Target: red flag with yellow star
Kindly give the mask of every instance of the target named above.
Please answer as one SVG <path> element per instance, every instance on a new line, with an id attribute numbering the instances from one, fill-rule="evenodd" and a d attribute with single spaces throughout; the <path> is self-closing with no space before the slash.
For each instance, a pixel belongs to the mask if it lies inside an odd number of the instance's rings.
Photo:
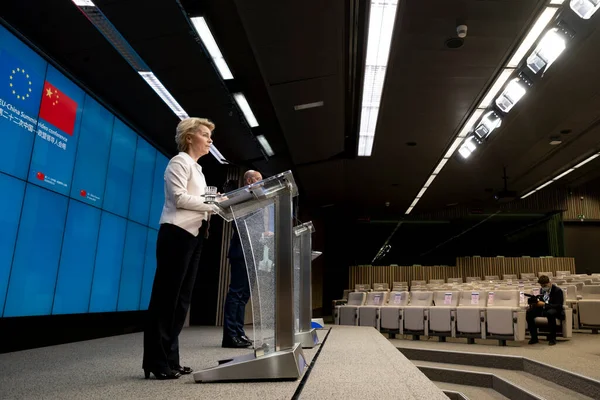
<path id="1" fill-rule="evenodd" d="M 63 131 L 71 136 L 73 135 L 78 104 L 46 80 L 44 87 L 40 110 L 39 117 Z"/>

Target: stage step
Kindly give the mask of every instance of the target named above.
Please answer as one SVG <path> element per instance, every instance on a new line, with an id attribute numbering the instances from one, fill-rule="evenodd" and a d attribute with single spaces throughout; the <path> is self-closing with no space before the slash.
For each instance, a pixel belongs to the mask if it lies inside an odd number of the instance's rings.
<path id="1" fill-rule="evenodd" d="M 437 382 L 446 382 L 460 384 L 469 384 L 473 386 L 493 389 L 510 399 L 533 399 L 592 400 L 592 398 L 576 392 L 554 383 L 523 371 L 492 368 L 465 365 L 413 360 L 414 364 L 431 379 Z M 493 380 L 492 375 L 500 379 Z"/>
<path id="2" fill-rule="evenodd" d="M 445 392 L 455 392 L 464 395 L 467 399 L 472 400 L 509 400 L 509 398 L 502 395 L 493 389 L 466 385 L 456 384 L 444 382 L 433 382 L 441 389 Z"/>

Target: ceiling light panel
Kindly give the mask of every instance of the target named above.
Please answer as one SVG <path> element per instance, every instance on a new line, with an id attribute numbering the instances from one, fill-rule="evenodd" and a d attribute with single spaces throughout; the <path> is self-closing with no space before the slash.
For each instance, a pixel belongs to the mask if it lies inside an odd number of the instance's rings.
<path id="1" fill-rule="evenodd" d="M 204 45 L 213 61 L 223 80 L 230 80 L 234 78 L 212 34 L 204 17 L 192 17 L 191 21 L 196 31 L 200 37 Z"/>
<path id="2" fill-rule="evenodd" d="M 258 122 L 255 117 L 246 98 L 245 98 L 244 94 L 240 93 L 236 93 L 233 95 L 236 102 L 240 108 L 246 120 L 250 127 L 255 127 L 259 126 Z"/>
<path id="3" fill-rule="evenodd" d="M 502 71 L 486 94 L 484 98 L 479 105 L 478 108 L 486 108 L 493 103 L 492 102 L 498 93 L 502 88 L 508 80 L 511 75 L 515 70 L 512 68 L 506 68 L 502 70 Z"/>
<path id="4" fill-rule="evenodd" d="M 158 95 L 163 101 L 181 120 L 189 117 L 187 113 L 154 74 L 149 67 L 110 21 L 92 1 L 86 0 L 73 0 L 73 2 L 79 9 L 100 32 L 105 38 L 130 65 Z M 227 164 L 226 160 L 214 145 L 211 145 L 210 151 L 220 164 Z"/>
<path id="5" fill-rule="evenodd" d="M 264 135 L 259 135 L 258 134 L 257 139 L 265 152 L 271 158 L 274 154 L 274 152 L 271 146 Z"/>
<path id="6" fill-rule="evenodd" d="M 317 101 L 319 102 L 308 103 L 294 106 L 294 110 L 297 111 L 313 108 L 321 107 L 324 105 L 324 101 Z"/>
<path id="7" fill-rule="evenodd" d="M 362 96 L 359 135 L 358 156 L 370 156 L 372 152 L 381 97 L 386 74 L 393 31 L 396 15 L 398 0 L 371 0 L 369 26 L 367 40 L 367 51 L 365 65 L 365 72 Z"/>
<path id="8" fill-rule="evenodd" d="M 448 159 L 447 158 L 443 158 L 438 164 L 436 168 L 433 173 L 433 175 L 436 175 L 440 173 L 442 169 L 448 161 Z"/>
<path id="9" fill-rule="evenodd" d="M 535 50 L 527 59 L 527 66 L 533 73 L 537 74 L 538 72 L 547 70 L 566 48 L 566 37 L 560 33 L 559 28 L 553 28 L 546 33 Z"/>
<path id="10" fill-rule="evenodd" d="M 480 109 L 476 109 L 471 115 L 467 122 L 463 127 L 460 132 L 458 136 L 459 138 L 463 138 L 467 136 L 469 132 L 473 129 L 475 124 L 482 114 L 484 110 Z"/>
<path id="11" fill-rule="evenodd" d="M 557 176 L 552 180 L 555 181 L 556 181 L 567 175 L 575 170 L 576 169 L 572 168 L 568 170 Z"/>
<path id="12" fill-rule="evenodd" d="M 600 154 L 595 154 L 573 167 L 576 169 L 579 168 L 584 165 L 598 157 Z"/>
<path id="13" fill-rule="evenodd" d="M 600 8 L 600 0 L 570 0 L 570 7 L 577 15 L 583 19 L 590 19 L 595 12 Z"/>
<path id="14" fill-rule="evenodd" d="M 512 68 L 516 68 L 534 44 L 559 9 L 556 7 L 546 7 L 538 18 L 535 23 L 519 46 L 517 50 L 513 55 L 508 63 L 507 67 Z"/>

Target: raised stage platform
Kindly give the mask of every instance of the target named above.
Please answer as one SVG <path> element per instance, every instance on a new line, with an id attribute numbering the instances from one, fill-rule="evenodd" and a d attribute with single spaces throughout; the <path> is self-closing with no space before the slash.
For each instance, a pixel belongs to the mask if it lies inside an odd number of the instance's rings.
<path id="1" fill-rule="evenodd" d="M 315 399 L 423 399 L 440 400 L 449 398 L 385 338 L 373 328 L 336 326 L 329 330 L 318 330 L 319 339 L 323 344 L 313 349 L 304 349 L 308 364 L 318 357 L 299 380 L 281 382 L 195 383 L 191 375 L 172 381 L 144 380 L 141 366 L 143 334 L 139 333 L 4 354 L 0 354 L 0 398 L 6 399 L 179 399 L 294 399 L 298 398 Z M 215 366 L 218 360 L 245 354 L 250 350 L 224 349 L 220 347 L 222 329 L 217 327 L 192 327 L 184 330 L 180 338 L 182 363 L 198 370 Z"/>

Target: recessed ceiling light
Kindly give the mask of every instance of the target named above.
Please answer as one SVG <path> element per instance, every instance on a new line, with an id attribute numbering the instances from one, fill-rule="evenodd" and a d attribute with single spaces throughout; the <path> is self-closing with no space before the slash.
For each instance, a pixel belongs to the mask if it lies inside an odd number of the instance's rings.
<path id="1" fill-rule="evenodd" d="M 560 140 L 552 140 L 549 144 L 553 146 L 561 144 L 563 142 Z"/>
<path id="2" fill-rule="evenodd" d="M 319 102 L 308 103 L 294 106 L 294 110 L 296 111 L 313 108 L 321 107 L 324 105 L 324 101 L 317 101 Z"/>

